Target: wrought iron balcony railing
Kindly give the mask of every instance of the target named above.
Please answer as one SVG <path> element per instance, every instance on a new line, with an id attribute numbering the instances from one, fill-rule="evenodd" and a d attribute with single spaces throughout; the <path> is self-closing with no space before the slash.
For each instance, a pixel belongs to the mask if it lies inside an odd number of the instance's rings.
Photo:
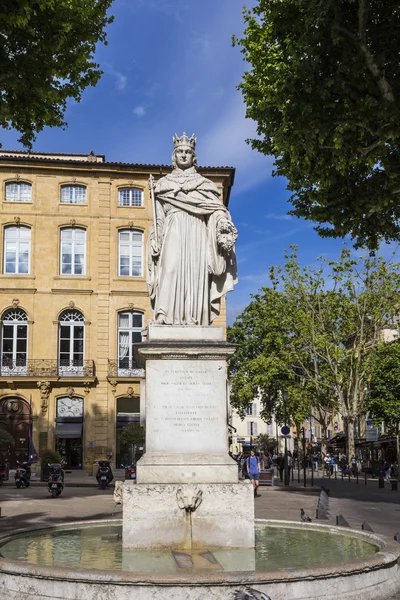
<path id="1" fill-rule="evenodd" d="M 144 373 L 143 369 L 139 367 L 136 361 L 127 359 L 122 359 L 118 360 L 108 360 L 108 375 L 110 378 L 127 377 L 133 378 L 134 377 L 142 377 Z"/>
<path id="2" fill-rule="evenodd" d="M 94 377 L 95 374 L 94 361 L 92 360 L 58 361 L 54 359 L 33 359 L 27 360 L 23 359 L 11 360 L 3 358 L 0 365 L 0 376 L 35 377 Z"/>

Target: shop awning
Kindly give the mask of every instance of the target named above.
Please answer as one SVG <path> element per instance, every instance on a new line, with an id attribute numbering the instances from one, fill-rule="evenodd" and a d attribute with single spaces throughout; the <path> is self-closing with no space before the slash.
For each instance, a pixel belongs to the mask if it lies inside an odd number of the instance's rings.
<path id="1" fill-rule="evenodd" d="M 56 423 L 55 438 L 81 438 L 82 434 L 82 423 Z"/>

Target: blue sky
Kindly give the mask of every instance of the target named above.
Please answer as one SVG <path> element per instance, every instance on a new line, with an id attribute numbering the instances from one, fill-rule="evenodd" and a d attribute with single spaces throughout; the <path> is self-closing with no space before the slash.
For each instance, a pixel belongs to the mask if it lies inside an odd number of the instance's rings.
<path id="1" fill-rule="evenodd" d="M 250 7 L 256 2 L 241 0 L 115 0 L 110 12 L 115 16 L 114 22 L 108 29 L 108 46 L 98 46 L 96 58 L 104 73 L 99 85 L 85 92 L 81 103 L 70 102 L 66 116 L 68 130 L 47 129 L 38 136 L 33 150 L 45 152 L 88 152 L 105 153 L 107 160 L 115 161 L 170 164 L 173 133 L 195 133 L 198 139 L 197 150 L 199 165 L 236 166 L 236 178 L 230 201 L 231 214 L 239 232 L 237 247 L 239 282 L 234 292 L 228 295 L 228 322 L 232 321 L 249 302 L 249 295 L 268 283 L 269 265 L 282 263 L 284 249 L 293 243 L 300 244 L 301 259 L 304 264 L 313 262 L 321 253 L 333 259 L 339 255 L 342 241 L 321 239 L 313 229 L 313 223 L 287 216 L 290 207 L 285 179 L 271 177 L 273 160 L 252 150 L 244 141 L 255 132 L 255 124 L 246 119 L 241 93 L 236 88 L 246 67 L 239 49 L 231 47 L 232 34 L 240 35 L 243 30 L 242 5 Z M 2 148 L 18 149 L 18 133 L 2 132 Z"/>

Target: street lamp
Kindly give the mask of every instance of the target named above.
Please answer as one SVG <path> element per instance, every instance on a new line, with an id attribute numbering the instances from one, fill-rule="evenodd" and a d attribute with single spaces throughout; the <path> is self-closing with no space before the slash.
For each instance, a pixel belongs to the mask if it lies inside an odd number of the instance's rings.
<path id="1" fill-rule="evenodd" d="M 285 486 L 289 485 L 288 466 L 287 442 L 287 437 L 285 434 L 284 441 L 284 448 L 285 446 L 284 455 L 284 484 Z M 284 391 L 283 389 L 282 394 L 284 409 L 284 424 L 286 427 L 287 423 L 287 407 L 288 393 L 285 389 Z"/>

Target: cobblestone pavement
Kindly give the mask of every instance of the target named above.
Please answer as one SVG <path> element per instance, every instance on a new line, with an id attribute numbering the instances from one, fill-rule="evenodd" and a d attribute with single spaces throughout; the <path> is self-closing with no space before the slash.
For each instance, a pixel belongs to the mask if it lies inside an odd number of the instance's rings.
<path id="1" fill-rule="evenodd" d="M 391 537 L 400 531 L 400 492 L 391 491 L 391 487 L 387 484 L 384 489 L 379 489 L 377 480 L 369 480 L 367 485 L 362 482 L 321 479 L 314 481 L 315 485 L 311 488 L 309 480 L 306 488 L 294 481 L 287 487 L 278 482 L 273 488 L 264 486 L 260 488 L 261 497 L 255 500 L 256 517 L 299 521 L 301 507 L 314 521 L 318 495 L 322 485 L 330 489 L 329 520 L 320 522 L 335 524 L 336 515 L 342 514 L 353 528 L 360 529 L 362 523 L 366 520 L 376 533 Z M 1 511 L 0 534 L 40 524 L 50 525 L 61 522 L 105 518 L 121 518 L 122 508 L 113 502 L 113 488 L 101 492 L 94 483 L 94 477 L 85 481 L 84 488 L 77 485 L 67 485 L 60 498 L 51 498 L 44 484 L 18 490 L 12 485 L 5 485 L 0 488 L 0 505 Z M 400 591 L 392 600 L 400 600 Z"/>

